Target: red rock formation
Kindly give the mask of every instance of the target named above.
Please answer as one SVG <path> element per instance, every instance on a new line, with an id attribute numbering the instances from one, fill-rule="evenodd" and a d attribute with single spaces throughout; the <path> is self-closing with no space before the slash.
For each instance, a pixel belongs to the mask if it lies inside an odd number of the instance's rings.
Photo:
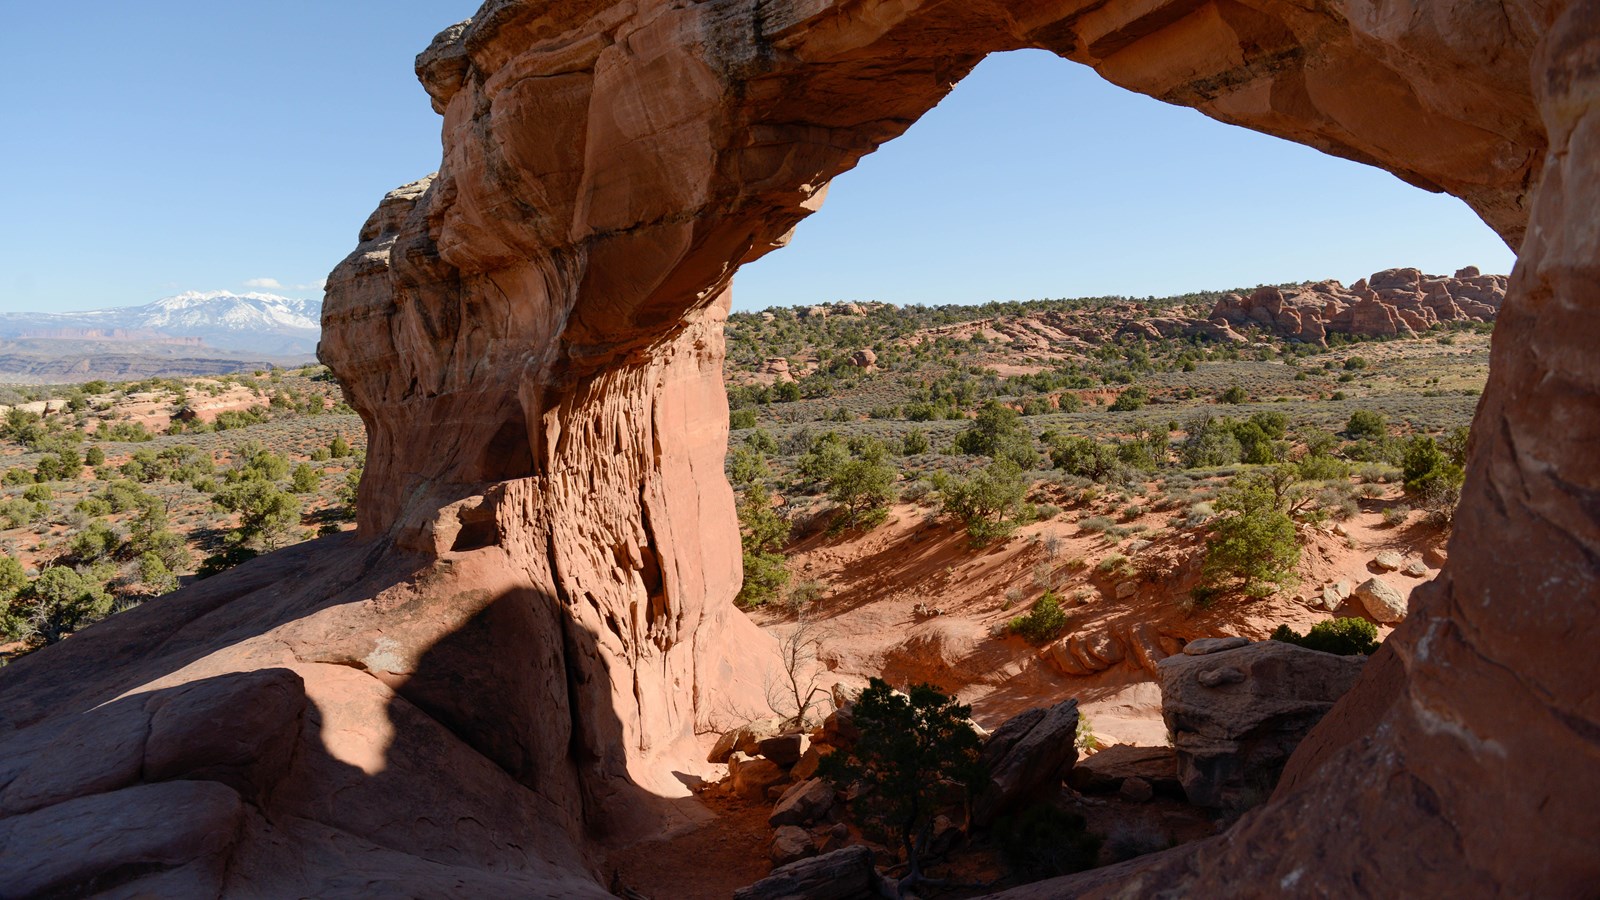
<path id="1" fill-rule="evenodd" d="M 1512 244 L 1529 235 L 1502 314 L 1451 562 L 1356 687 L 1300 749 L 1272 803 L 1219 840 L 1094 877 L 1104 890 L 1190 893 L 1511 891 L 1551 895 L 1581 892 L 1596 883 L 1596 707 L 1587 657 L 1557 650 L 1597 638 L 1595 456 L 1600 366 L 1596 361 L 1600 185 L 1594 0 L 1484 6 L 1038 0 L 922 4 L 812 0 L 791 4 L 495 0 L 420 56 L 417 69 L 445 124 L 440 174 L 387 197 L 331 280 L 322 352 L 370 429 L 359 538 L 336 537 L 282 552 L 91 629 L 0 672 L 0 876 L 17 893 L 121 889 L 159 894 L 601 896 L 583 848 L 650 818 L 649 796 L 678 794 L 691 728 L 760 679 L 760 637 L 728 604 L 738 578 L 731 494 L 720 473 L 727 426 L 718 325 L 734 270 L 776 247 L 822 201 L 828 181 L 916 120 L 989 51 L 1039 46 L 1092 66 L 1116 84 L 1391 171 L 1415 184 L 1460 195 Z M 152 831 L 182 808 L 194 819 L 183 831 Z M 292 735 L 288 754 L 260 734 Z"/>
<path id="2" fill-rule="evenodd" d="M 1504 276 L 1481 276 L 1470 266 L 1451 278 L 1424 275 L 1415 269 L 1384 270 L 1346 290 L 1334 280 L 1286 290 L 1263 286 L 1247 297 L 1236 294 L 1225 295 L 1214 307 L 1209 318 L 1218 325 L 1255 326 L 1288 339 L 1323 345 L 1329 333 L 1376 337 L 1412 335 L 1444 323 L 1493 321 L 1505 297 L 1507 280 Z"/>

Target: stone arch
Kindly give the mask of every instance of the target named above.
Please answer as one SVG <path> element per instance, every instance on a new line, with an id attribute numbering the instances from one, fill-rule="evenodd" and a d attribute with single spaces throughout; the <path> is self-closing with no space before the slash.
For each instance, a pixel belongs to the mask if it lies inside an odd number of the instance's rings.
<path id="1" fill-rule="evenodd" d="M 639 583 L 627 574 L 583 595 L 618 638 L 620 653 L 653 690 L 691 673 L 691 708 L 632 721 L 639 748 L 681 727 L 718 687 L 705 660 L 682 651 L 727 643 L 716 629 L 737 575 L 716 543 L 732 546 L 731 506 L 718 464 L 725 439 L 718 326 L 735 269 L 783 244 L 796 223 L 819 206 L 831 178 L 907 128 L 989 52 L 1034 46 L 1091 66 L 1114 83 L 1231 122 L 1386 169 L 1414 185 L 1459 196 L 1522 255 L 1498 333 L 1451 562 L 1351 696 L 1300 753 L 1272 804 L 1221 839 L 1143 868 L 1163 888 L 1232 882 L 1343 893 L 1386 883 L 1415 893 L 1488 883 L 1556 893 L 1594 883 L 1597 813 L 1571 798 L 1595 794 L 1599 715 L 1583 663 L 1546 654 L 1568 636 L 1595 637 L 1600 532 L 1594 473 L 1600 368 L 1582 340 L 1594 334 L 1597 238 L 1580 218 L 1600 200 L 1595 153 L 1595 0 L 1554 7 L 1511 4 L 1298 4 L 1277 0 L 1055 0 L 595 3 L 500 0 L 442 35 L 417 59 L 418 74 L 444 120 L 444 162 L 431 186 L 386 199 L 392 213 L 332 279 L 323 353 L 374 428 L 364 530 L 415 534 L 443 503 L 480 488 L 456 460 L 484 443 L 482 410 L 519 402 L 535 448 L 534 482 L 553 549 L 568 539 L 639 550 L 552 568 L 566 597 L 583 578 L 648 558 L 660 571 L 648 624 L 625 628 Z M 375 315 L 388 321 L 386 355 L 360 354 Z M 418 431 L 453 423 L 441 455 Z M 452 334 L 416 327 L 449 319 Z M 390 370 L 419 370 L 406 387 Z M 413 497 L 405 509 L 374 494 Z M 461 314 L 430 315 L 439 302 Z"/>
<path id="2" fill-rule="evenodd" d="M 411 892 L 603 896 L 583 848 L 629 837 L 679 784 L 664 783 L 722 702 L 758 694 L 771 647 L 729 604 L 739 578 L 732 493 L 721 473 L 728 428 L 720 326 L 734 269 L 774 247 L 823 199 L 827 180 L 908 127 L 989 51 L 1038 46 L 1092 67 L 1122 86 L 1366 163 L 1463 198 L 1520 253 L 1497 331 L 1449 563 L 1347 697 L 1300 748 L 1273 799 L 1219 838 L 1018 895 L 1588 893 L 1600 879 L 1600 702 L 1586 648 L 1600 638 L 1600 316 L 1600 65 L 1600 0 L 1306 4 L 1274 0 L 489 0 L 475 19 L 444 31 L 418 60 L 418 72 L 444 122 L 441 171 L 386 196 L 331 279 L 320 351 L 369 429 L 359 533 L 288 549 L 107 621 L 0 671 L 0 828 L 10 848 L 39 892 L 128 887 L 182 894 L 337 893 L 358 884 Z M 208 803 L 198 832 L 148 828 L 99 842 L 103 822 L 161 822 L 192 793 Z M 214 691 L 177 704 L 162 692 L 212 679 Z M 213 676 L 285 668 L 262 683 Z"/>

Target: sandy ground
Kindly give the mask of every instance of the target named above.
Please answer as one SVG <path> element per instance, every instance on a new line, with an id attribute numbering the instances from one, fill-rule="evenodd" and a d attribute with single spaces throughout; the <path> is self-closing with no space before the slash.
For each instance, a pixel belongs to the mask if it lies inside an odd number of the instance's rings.
<path id="1" fill-rule="evenodd" d="M 789 549 L 795 581 L 814 580 L 824 585 L 824 595 L 805 612 L 820 636 L 819 658 L 830 679 L 855 687 L 878 675 L 894 683 L 929 682 L 973 705 L 975 721 L 989 728 L 1030 707 L 1076 695 L 1100 743 L 1166 744 L 1154 674 L 1131 650 L 1141 641 L 1159 657 L 1196 638 L 1235 634 L 1262 640 L 1282 623 L 1302 631 L 1334 615 L 1363 615 L 1354 601 L 1331 613 L 1320 607 L 1323 585 L 1343 581 L 1350 589 L 1379 572 L 1369 564 L 1378 551 L 1393 550 L 1411 562 L 1439 543 L 1438 532 L 1416 520 L 1393 528 L 1382 523 L 1383 509 L 1398 502 L 1398 492 L 1363 501 L 1361 513 L 1338 527 L 1304 528 L 1300 578 L 1295 587 L 1263 600 L 1225 598 L 1201 609 L 1186 599 L 1197 573 L 1203 544 L 1195 533 L 1167 527 L 1171 513 L 1146 515 L 1148 546 L 1087 533 L 1062 518 L 1033 524 L 988 547 L 972 549 L 964 532 L 932 517 L 926 508 L 897 504 L 886 523 L 864 534 L 813 534 Z M 1004 623 L 1030 607 L 1051 583 L 1070 615 L 1067 637 L 1104 635 L 1129 647 L 1125 660 L 1093 675 L 1068 675 L 1051 662 L 1051 651 L 1003 633 Z M 776 606 L 753 611 L 755 622 L 776 633 L 795 627 L 795 613 Z M 1392 571 L 1379 575 L 1403 593 L 1438 573 L 1431 565 L 1421 579 Z M 1110 575 L 1097 570 L 1104 559 L 1119 554 L 1129 558 L 1125 570 Z M 917 616 L 917 604 L 937 607 L 941 616 Z M 1133 593 L 1118 598 L 1118 585 L 1134 581 Z"/>

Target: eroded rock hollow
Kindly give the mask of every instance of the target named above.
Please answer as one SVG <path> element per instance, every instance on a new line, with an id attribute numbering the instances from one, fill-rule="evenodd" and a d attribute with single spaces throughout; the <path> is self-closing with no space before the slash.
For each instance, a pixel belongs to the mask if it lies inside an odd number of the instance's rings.
<path id="1" fill-rule="evenodd" d="M 6 854 L 50 852 L 20 894 L 132 885 L 157 892 L 365 896 L 373 893 L 602 896 L 586 848 L 633 835 L 670 810 L 694 728 L 748 701 L 767 667 L 764 638 L 729 605 L 739 578 L 732 495 L 721 474 L 727 427 L 719 331 L 736 268 L 774 249 L 823 200 L 829 180 L 911 125 L 989 52 L 1038 47 L 1091 66 L 1115 84 L 1387 170 L 1415 185 L 1460 196 L 1521 253 L 1500 318 L 1450 563 L 1355 687 L 1300 747 L 1272 801 L 1220 838 L 1034 892 L 1436 894 L 1462 889 L 1560 895 L 1600 884 L 1593 839 L 1600 834 L 1600 703 L 1584 647 L 1600 636 L 1600 358 L 1600 230 L 1600 4 L 1225 0 L 859 0 L 664 2 L 491 0 L 472 21 L 446 29 L 418 59 L 418 73 L 444 123 L 440 171 L 385 198 L 330 281 L 322 352 L 370 431 L 359 533 L 296 547 L 107 622 L 0 674 L 0 842 Z M 68 771 L 52 760 L 92 745 L 91 761 Z M 150 829 L 185 808 L 193 829 Z"/>

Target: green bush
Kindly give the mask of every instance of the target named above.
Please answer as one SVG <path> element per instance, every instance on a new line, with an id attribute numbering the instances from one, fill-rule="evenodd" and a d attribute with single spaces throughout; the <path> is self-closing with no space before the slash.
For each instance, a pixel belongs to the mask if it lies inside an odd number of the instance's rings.
<path id="1" fill-rule="evenodd" d="M 1109 412 L 1135 411 L 1144 407 L 1148 401 L 1148 394 L 1142 387 L 1134 386 L 1122 392 L 1110 406 Z"/>
<path id="2" fill-rule="evenodd" d="M 1230 404 L 1241 404 L 1249 401 L 1249 394 L 1242 386 L 1235 385 L 1230 387 L 1221 393 L 1218 398 L 1219 402 Z"/>
<path id="3" fill-rule="evenodd" d="M 213 497 L 214 503 L 222 509 L 240 514 L 239 539 L 268 550 L 275 549 L 288 541 L 295 527 L 299 525 L 301 509 L 299 501 L 269 481 L 261 478 L 245 478 L 223 486 Z"/>
<path id="4" fill-rule="evenodd" d="M 1253 473 L 1235 479 L 1219 496 L 1215 505 L 1220 515 L 1212 521 L 1202 579 L 1209 586 L 1218 587 L 1234 581 L 1249 595 L 1264 595 L 1289 580 L 1300 559 L 1300 548 L 1293 520 L 1279 505 L 1280 497 L 1271 475 Z"/>
<path id="5" fill-rule="evenodd" d="M 730 449 L 727 459 L 727 471 L 730 482 L 738 488 L 764 481 L 772 475 L 766 456 L 760 451 L 748 445 L 738 445 Z"/>
<path id="6" fill-rule="evenodd" d="M 1369 410 L 1359 409 L 1352 412 L 1347 422 L 1345 433 L 1352 440 L 1370 439 L 1375 440 L 1383 438 L 1387 432 L 1386 420 L 1382 414 Z"/>
<path id="7" fill-rule="evenodd" d="M 870 527 L 885 519 L 888 505 L 895 499 L 896 470 L 887 462 L 887 450 L 881 442 L 871 438 L 853 441 L 847 459 L 837 465 L 826 480 L 828 497 L 837 504 L 842 514 L 834 522 L 837 527 Z"/>
<path id="8" fill-rule="evenodd" d="M 1272 639 L 1319 651 L 1343 656 L 1354 655 L 1372 655 L 1378 647 L 1376 626 L 1363 618 L 1347 617 L 1317 623 L 1313 625 L 1307 634 L 1301 635 L 1287 625 L 1280 625 L 1272 635 Z"/>
<path id="9" fill-rule="evenodd" d="M 304 462 L 295 467 L 291 474 L 291 489 L 294 493 L 307 494 L 315 492 L 320 484 L 320 472 Z"/>
<path id="10" fill-rule="evenodd" d="M 84 529 L 78 532 L 69 543 L 69 552 L 72 557 L 80 562 L 89 563 L 95 562 L 113 554 L 122 543 L 121 536 L 107 522 L 96 519 L 89 522 Z"/>
<path id="11" fill-rule="evenodd" d="M 1068 618 L 1053 592 L 1047 591 L 1027 613 L 1013 618 L 1007 624 L 1007 632 L 1021 636 L 1032 643 L 1041 644 L 1054 639 L 1064 631 L 1068 623 Z"/>
<path id="12" fill-rule="evenodd" d="M 70 568 L 57 566 L 46 569 L 25 592 L 32 601 L 31 624 L 36 634 L 47 644 L 56 643 L 68 635 L 110 614 L 113 606 L 113 599 L 93 574 L 83 575 Z"/>
<path id="13" fill-rule="evenodd" d="M 162 595 L 176 590 L 179 584 L 176 577 L 157 553 L 145 552 L 139 557 L 139 573 L 140 581 L 152 595 Z"/>
<path id="14" fill-rule="evenodd" d="M 884 680 L 873 677 L 850 711 L 860 735 L 854 744 L 824 757 L 817 773 L 841 791 L 848 791 L 858 822 L 872 822 L 897 839 L 910 870 L 900 883 L 901 892 L 914 888 L 923 878 L 921 864 L 936 816 L 952 788 L 969 790 L 984 778 L 980 761 L 981 741 L 970 720 L 971 709 L 927 684 L 913 685 L 905 694 L 893 690 Z"/>
<path id="15" fill-rule="evenodd" d="M 980 544 L 1010 533 L 1024 518 L 1027 484 L 1016 462 L 1003 457 L 992 461 L 989 465 L 965 478 L 941 477 L 938 482 L 943 512 L 960 520 L 973 541 Z"/>
<path id="16" fill-rule="evenodd" d="M 740 591 L 734 601 L 743 609 L 759 606 L 778 596 L 789 580 L 784 557 L 781 552 L 790 535 L 790 523 L 781 517 L 772 506 L 770 494 L 762 483 L 754 482 L 745 491 L 738 504 L 744 576 Z"/>
<path id="17" fill-rule="evenodd" d="M 1117 447 L 1107 444 L 1101 444 L 1087 437 L 1051 433 L 1046 435 L 1046 441 L 1053 464 L 1068 475 L 1085 478 L 1101 483 L 1126 480 L 1126 469 Z"/>
<path id="18" fill-rule="evenodd" d="M 757 423 L 757 415 L 754 409 L 734 409 L 730 413 L 730 429 L 735 430 L 754 428 Z"/>
<path id="19" fill-rule="evenodd" d="M 1442 524 L 1448 524 L 1458 503 L 1464 480 L 1463 468 L 1455 459 L 1458 453 L 1464 457 L 1466 440 L 1463 436 L 1452 435 L 1452 452 L 1448 452 L 1433 439 L 1423 435 L 1416 435 L 1407 443 L 1402 462 L 1402 473 L 1406 494 Z"/>
<path id="20" fill-rule="evenodd" d="M 955 444 L 958 450 L 969 455 L 981 455 L 996 459 L 1009 459 L 1022 469 L 1032 468 L 1039 460 L 1032 436 L 1022 424 L 1018 411 L 990 399 L 981 408 L 970 426 L 957 437 Z"/>

